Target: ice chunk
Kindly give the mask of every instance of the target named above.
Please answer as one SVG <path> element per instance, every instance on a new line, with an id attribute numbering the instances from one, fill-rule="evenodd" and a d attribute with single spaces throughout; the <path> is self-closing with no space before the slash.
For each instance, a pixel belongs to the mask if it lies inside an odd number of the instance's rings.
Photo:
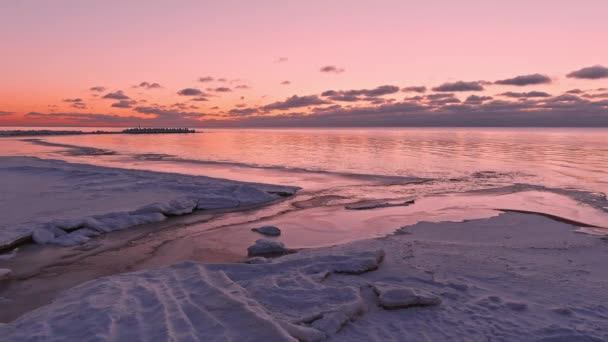
<path id="1" fill-rule="evenodd" d="M 264 226 L 262 227 L 256 228 L 252 228 L 251 230 L 260 234 L 268 236 L 279 236 L 281 235 L 281 231 L 278 227 L 274 226 Z"/>
<path id="2" fill-rule="evenodd" d="M 11 276 L 12 270 L 10 269 L 4 268 L 0 268 L 0 280 L 6 279 Z"/>
<path id="3" fill-rule="evenodd" d="M 437 305 L 441 303 L 441 298 L 427 291 L 414 289 L 397 285 L 382 283 L 374 283 L 373 288 L 379 298 L 380 304 L 383 308 L 392 309 L 403 308 L 413 306 L 426 306 Z"/>
<path id="4" fill-rule="evenodd" d="M 260 240 L 256 240 L 255 244 L 249 247 L 248 248 L 248 255 L 253 257 L 256 256 L 273 256 L 286 254 L 292 252 L 286 248 L 282 242 L 263 239 L 258 239 Z"/>
<path id="5" fill-rule="evenodd" d="M 236 208 L 241 204 L 237 199 L 229 197 L 206 197 L 198 200 L 196 210 L 222 209 Z"/>

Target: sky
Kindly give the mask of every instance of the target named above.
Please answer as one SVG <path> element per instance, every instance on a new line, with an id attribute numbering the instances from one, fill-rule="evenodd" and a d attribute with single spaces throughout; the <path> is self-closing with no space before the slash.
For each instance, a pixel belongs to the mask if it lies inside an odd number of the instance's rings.
<path id="1" fill-rule="evenodd" d="M 220 1 L 6 0 L 0 1 L 0 126 L 136 126 L 238 127 L 405 126 L 608 126 L 608 19 L 608 0 L 464 1 L 345 1 L 224 0 Z"/>

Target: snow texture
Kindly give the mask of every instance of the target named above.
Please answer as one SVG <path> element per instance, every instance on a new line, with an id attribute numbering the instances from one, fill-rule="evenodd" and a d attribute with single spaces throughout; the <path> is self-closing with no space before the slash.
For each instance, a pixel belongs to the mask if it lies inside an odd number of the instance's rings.
<path id="1" fill-rule="evenodd" d="M 32 239 L 37 243 L 67 246 L 82 243 L 99 234 L 126 229 L 133 226 L 162 221 L 168 217 L 189 214 L 195 210 L 226 209 L 261 204 L 276 200 L 282 195 L 294 194 L 298 188 L 294 187 L 240 182 L 197 176 L 102 167 L 29 157 L 0 157 L 0 207 L 4 208 L 0 227 L 0 249 L 5 249 L 18 243 Z"/>
<path id="2" fill-rule="evenodd" d="M 202 341 L 230 340 L 238 341 L 608 341 L 608 273 L 603 256 L 608 253 L 608 244 L 599 237 L 573 232 L 573 226 L 536 215 L 508 213 L 496 217 L 459 223 L 419 223 L 389 237 L 355 242 L 328 248 L 305 250 L 275 259 L 268 263 L 207 265 L 185 262 L 162 268 L 95 279 L 66 291 L 48 305 L 27 313 L 9 324 L 0 326 L 0 341 L 163 341 L 167 340 Z"/>

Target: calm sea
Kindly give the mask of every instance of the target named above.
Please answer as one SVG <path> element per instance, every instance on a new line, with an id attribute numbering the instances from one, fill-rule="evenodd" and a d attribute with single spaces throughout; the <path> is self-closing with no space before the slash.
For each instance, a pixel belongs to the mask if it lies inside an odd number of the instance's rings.
<path id="1" fill-rule="evenodd" d="M 116 155 L 93 156 L 81 155 L 77 160 L 95 164 L 135 165 L 139 168 L 145 168 L 148 161 L 151 169 L 159 169 L 157 161 L 174 164 L 169 170 L 176 171 L 176 165 L 182 165 L 178 170 L 200 174 L 210 165 L 227 165 L 289 171 L 322 171 L 332 173 L 416 177 L 456 181 L 470 179 L 494 179 L 501 182 L 514 184 L 523 183 L 554 187 L 579 189 L 596 192 L 608 192 L 608 129 L 548 128 L 375 128 L 371 129 L 202 129 L 200 134 L 142 135 L 98 135 L 37 137 L 46 142 L 91 147 L 114 151 Z M 41 157 L 65 158 L 65 147 L 35 145 L 20 138 L 3 138 L 0 142 L 0 155 L 33 155 Z"/>

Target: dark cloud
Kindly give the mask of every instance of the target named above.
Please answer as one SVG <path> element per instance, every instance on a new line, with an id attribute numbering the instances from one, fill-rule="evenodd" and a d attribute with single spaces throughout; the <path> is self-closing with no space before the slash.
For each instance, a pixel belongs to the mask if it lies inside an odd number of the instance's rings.
<path id="1" fill-rule="evenodd" d="M 484 90 L 483 85 L 482 87 L 481 82 L 477 81 L 471 82 L 458 81 L 458 82 L 449 83 L 445 83 L 439 86 L 431 89 L 434 91 L 443 92 L 450 92 L 471 91 L 480 91 Z"/>
<path id="2" fill-rule="evenodd" d="M 240 108 L 236 109 L 232 109 L 227 113 L 231 116 L 249 116 L 255 114 L 256 114 L 260 111 L 256 108 Z"/>
<path id="3" fill-rule="evenodd" d="M 353 102 L 359 101 L 363 100 L 358 96 L 354 95 L 341 94 L 337 94 L 335 95 L 327 96 L 330 100 L 334 101 L 349 102 Z"/>
<path id="4" fill-rule="evenodd" d="M 514 98 L 525 98 L 546 97 L 551 97 L 551 95 L 545 92 L 537 91 L 532 91 L 528 92 L 506 92 L 498 95 L 502 96 Z"/>
<path id="5" fill-rule="evenodd" d="M 400 90 L 403 92 L 412 92 L 423 93 L 427 91 L 427 88 L 424 86 L 411 86 L 409 87 L 405 87 Z"/>
<path id="6" fill-rule="evenodd" d="M 225 78 L 218 78 L 217 81 L 220 82 L 226 82 L 229 81 Z"/>
<path id="7" fill-rule="evenodd" d="M 101 86 L 96 86 L 89 88 L 90 91 L 95 92 L 103 92 L 107 89 L 105 87 Z"/>
<path id="8" fill-rule="evenodd" d="M 155 89 L 162 88 L 162 86 L 158 83 L 152 83 L 146 81 L 142 82 L 138 85 L 133 87 L 136 88 Z"/>
<path id="9" fill-rule="evenodd" d="M 283 85 L 287 85 L 291 84 L 291 82 L 287 80 L 283 81 L 279 84 Z"/>
<path id="10" fill-rule="evenodd" d="M 111 103 L 111 107 L 120 108 L 130 108 L 138 102 L 131 100 L 121 100 L 112 104 Z"/>
<path id="11" fill-rule="evenodd" d="M 243 84 L 241 85 L 239 85 L 235 86 L 235 89 L 251 89 L 251 87 L 247 85 Z"/>
<path id="12" fill-rule="evenodd" d="M 338 67 L 334 65 L 328 65 L 320 68 L 320 71 L 324 73 L 334 73 L 338 74 L 343 72 L 346 70 Z"/>
<path id="13" fill-rule="evenodd" d="M 122 92 L 124 91 L 119 90 L 115 92 L 111 92 L 103 96 L 104 100 L 105 99 L 126 100 L 131 98 Z"/>
<path id="14" fill-rule="evenodd" d="M 79 103 L 84 101 L 80 98 L 67 98 L 62 100 L 63 102 L 72 103 Z"/>
<path id="15" fill-rule="evenodd" d="M 591 99 L 598 98 L 608 98 L 608 92 L 604 93 L 590 94 L 586 94 L 582 95 L 583 97 Z"/>
<path id="16" fill-rule="evenodd" d="M 577 70 L 566 75 L 570 78 L 585 79 L 595 79 L 608 78 L 608 68 L 600 65 L 596 65 L 594 66 L 588 67 Z"/>
<path id="17" fill-rule="evenodd" d="M 573 89 L 568 91 L 565 93 L 572 94 L 580 94 L 584 93 L 584 91 L 580 89 Z"/>
<path id="18" fill-rule="evenodd" d="M 286 57 L 281 57 L 277 58 L 274 62 L 275 63 L 284 63 L 288 61 L 288 58 Z"/>
<path id="19" fill-rule="evenodd" d="M 471 95 L 467 97 L 465 101 L 465 104 L 480 104 L 484 102 L 484 101 L 488 101 L 493 99 L 493 97 L 489 96 L 481 96 L 475 95 Z"/>
<path id="20" fill-rule="evenodd" d="M 426 99 L 431 100 L 444 99 L 442 98 L 454 97 L 454 94 L 452 93 L 440 93 L 436 94 L 430 94 L 426 96 Z"/>
<path id="21" fill-rule="evenodd" d="M 28 118 L 35 120 L 40 124 L 51 125 L 58 120 L 61 120 L 61 124 L 65 126 L 65 120 L 69 121 L 68 125 L 81 126 L 102 126 L 106 125 L 133 126 L 139 125 L 148 126 L 182 127 L 186 126 L 191 127 L 198 127 L 202 125 L 200 119 L 206 114 L 190 112 L 183 112 L 171 110 L 166 110 L 150 107 L 136 107 L 135 111 L 146 115 L 147 117 L 124 116 L 120 115 L 93 113 L 46 113 L 32 112 L 25 114 Z"/>
<path id="22" fill-rule="evenodd" d="M 330 98 L 335 101 L 344 101 L 348 102 L 363 101 L 373 101 L 371 102 L 380 101 L 376 97 L 395 93 L 399 91 L 399 87 L 391 85 L 384 85 L 371 89 L 340 90 L 342 91 L 329 90 L 322 93 L 321 96 Z"/>
<path id="23" fill-rule="evenodd" d="M 214 81 L 214 78 L 210 76 L 204 76 L 206 77 L 201 77 L 197 80 L 200 82 L 204 82 L 203 83 L 207 82 L 211 82 Z"/>
<path id="24" fill-rule="evenodd" d="M 494 82 L 495 84 L 506 85 L 523 86 L 530 85 L 547 84 L 552 82 L 551 78 L 545 75 L 540 74 L 536 73 L 536 74 L 525 75 L 519 76 L 513 78 L 500 80 Z"/>
<path id="25" fill-rule="evenodd" d="M 2 111 L 0 111 L 0 116 L 9 116 L 15 114 L 14 112 Z"/>
<path id="26" fill-rule="evenodd" d="M 183 96 L 204 96 L 204 94 L 201 90 L 194 88 L 185 88 L 177 92 L 178 95 Z"/>
<path id="27" fill-rule="evenodd" d="M 155 115 L 157 118 L 167 120 L 184 120 L 182 119 L 194 120 L 199 119 L 207 115 L 203 113 L 193 112 L 183 112 L 179 110 L 175 110 L 171 109 L 169 110 L 161 108 L 148 106 L 141 106 L 139 107 L 135 107 L 134 110 L 139 113 L 149 115 Z M 181 107 L 180 105 L 176 107 Z"/>
<path id="28" fill-rule="evenodd" d="M 83 102 L 75 102 L 71 104 L 72 109 L 73 108 L 80 109 L 86 109 L 87 107 L 85 103 Z"/>
<path id="29" fill-rule="evenodd" d="M 219 87 L 215 88 L 208 88 L 207 90 L 215 92 L 231 92 L 232 90 L 230 88 L 226 87 Z"/>
<path id="30" fill-rule="evenodd" d="M 458 103 L 462 102 L 459 99 L 453 96 L 449 96 L 447 97 L 443 97 L 434 99 L 430 99 L 429 102 L 434 106 L 440 106 L 448 104 Z M 429 96 L 426 97 L 429 98 Z"/>
<path id="31" fill-rule="evenodd" d="M 195 97 L 197 98 L 192 98 L 191 101 L 194 101 L 203 102 L 210 101 L 207 98 L 203 97 Z"/>
<path id="32" fill-rule="evenodd" d="M 300 96 L 294 95 L 288 98 L 284 101 L 275 102 L 270 104 L 263 107 L 264 110 L 286 110 L 294 108 L 305 107 L 315 105 L 329 104 L 330 102 L 324 100 L 315 95 L 305 96 Z"/>

